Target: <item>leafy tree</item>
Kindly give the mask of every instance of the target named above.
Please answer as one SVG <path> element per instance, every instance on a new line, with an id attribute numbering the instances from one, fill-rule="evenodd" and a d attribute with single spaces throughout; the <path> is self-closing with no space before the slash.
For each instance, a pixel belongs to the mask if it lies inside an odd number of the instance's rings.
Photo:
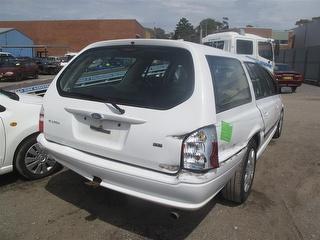
<path id="1" fill-rule="evenodd" d="M 195 37 L 195 31 L 192 24 L 185 18 L 181 18 L 177 24 L 176 27 L 173 38 L 176 39 L 183 39 L 187 41 L 193 41 Z"/>
<path id="2" fill-rule="evenodd" d="M 201 21 L 199 25 L 196 29 L 196 31 L 199 37 L 200 37 L 201 32 L 201 28 L 202 30 L 202 35 L 201 37 L 203 37 L 209 34 L 211 34 L 218 30 L 222 28 L 223 25 L 224 24 L 211 18 L 206 18 Z"/>

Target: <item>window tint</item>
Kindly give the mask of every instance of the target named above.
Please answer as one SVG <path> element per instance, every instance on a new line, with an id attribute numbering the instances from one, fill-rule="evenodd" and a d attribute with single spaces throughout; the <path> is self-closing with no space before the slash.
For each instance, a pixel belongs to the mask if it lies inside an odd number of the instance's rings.
<path id="1" fill-rule="evenodd" d="M 215 96 L 216 108 L 217 113 L 245 104 L 251 102 L 251 98 L 249 86 L 247 79 L 241 64 L 238 60 L 230 58 L 213 56 L 207 56 L 207 60 L 209 64 L 210 69 L 213 81 L 214 89 Z"/>
<path id="2" fill-rule="evenodd" d="M 168 47 L 134 46 L 119 46 L 115 47 L 102 47 L 88 50 L 76 58 L 65 70 L 57 82 L 59 93 L 63 96 L 99 101 L 111 101 L 115 103 L 140 107 L 159 109 L 169 109 L 185 101 L 191 96 L 194 86 L 194 74 L 193 61 L 190 53 L 186 50 L 178 48 Z"/>
<path id="3" fill-rule="evenodd" d="M 271 76 L 267 71 L 266 69 L 255 63 L 246 63 L 246 66 L 250 76 L 253 86 L 255 94 L 256 99 L 260 99 L 266 97 L 276 94 L 276 86 Z"/>
<path id="4" fill-rule="evenodd" d="M 222 49 L 223 51 L 224 47 L 224 41 L 215 41 L 211 42 L 207 42 L 203 44 L 205 45 L 210 46 L 220 49 Z"/>
<path id="5" fill-rule="evenodd" d="M 260 56 L 271 61 L 273 61 L 273 54 L 272 47 L 271 43 L 267 42 L 258 42 L 258 52 Z"/>
<path id="6" fill-rule="evenodd" d="M 245 54 L 252 55 L 253 53 L 253 42 L 248 40 L 238 40 L 240 39 L 236 40 L 237 50 L 237 54 Z"/>

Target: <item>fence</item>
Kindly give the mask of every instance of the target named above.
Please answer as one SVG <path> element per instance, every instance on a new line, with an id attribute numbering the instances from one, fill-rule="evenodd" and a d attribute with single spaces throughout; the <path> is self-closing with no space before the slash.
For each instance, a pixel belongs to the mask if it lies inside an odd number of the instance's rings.
<path id="1" fill-rule="evenodd" d="M 316 46 L 312 47 L 291 49 L 280 50 L 279 54 L 276 58 L 276 62 L 281 63 L 286 63 L 292 66 L 294 70 L 295 70 L 303 74 L 306 82 L 315 84 L 320 85 L 320 46 Z"/>

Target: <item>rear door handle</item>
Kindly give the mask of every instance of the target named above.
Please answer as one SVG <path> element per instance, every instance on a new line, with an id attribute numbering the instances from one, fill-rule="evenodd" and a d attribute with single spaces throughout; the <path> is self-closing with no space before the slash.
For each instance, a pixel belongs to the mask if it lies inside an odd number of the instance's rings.
<path id="1" fill-rule="evenodd" d="M 266 116 L 270 115 L 268 114 L 270 113 L 265 111 L 262 113 Z"/>
<path id="2" fill-rule="evenodd" d="M 101 126 L 97 127 L 92 125 L 90 125 L 90 129 L 104 133 L 109 134 L 111 134 L 111 131 L 109 130 L 103 129 L 103 127 Z"/>

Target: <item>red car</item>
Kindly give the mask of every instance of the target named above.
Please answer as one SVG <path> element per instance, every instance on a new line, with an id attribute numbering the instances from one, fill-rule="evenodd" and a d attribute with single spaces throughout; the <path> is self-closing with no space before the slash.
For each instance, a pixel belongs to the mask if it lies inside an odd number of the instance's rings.
<path id="1" fill-rule="evenodd" d="M 0 80 L 12 80 L 19 81 L 24 79 L 28 77 L 37 78 L 38 78 L 38 68 L 37 64 L 30 60 L 20 60 L 8 58 L 1 58 L 0 61 Z"/>
<path id="2" fill-rule="evenodd" d="M 277 64 L 275 65 L 275 69 L 274 71 L 276 79 L 280 88 L 283 87 L 291 87 L 292 92 L 295 92 L 298 86 L 299 88 L 303 82 L 303 75 L 295 71 L 287 64 Z"/>

